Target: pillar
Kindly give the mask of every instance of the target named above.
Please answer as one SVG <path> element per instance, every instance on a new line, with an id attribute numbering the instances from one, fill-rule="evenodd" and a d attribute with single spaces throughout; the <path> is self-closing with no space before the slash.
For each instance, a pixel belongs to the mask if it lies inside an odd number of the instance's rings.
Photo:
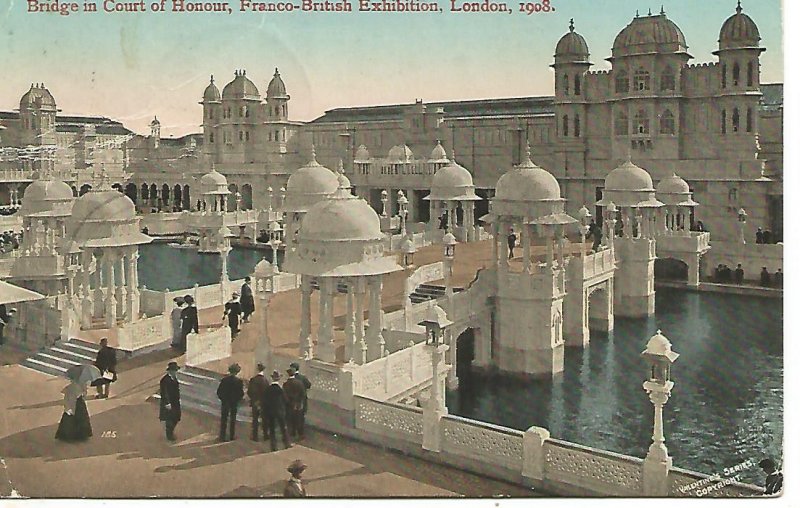
<path id="1" fill-rule="evenodd" d="M 140 292 L 138 286 L 137 260 L 138 256 L 138 247 L 131 247 L 126 259 L 128 272 L 127 282 L 128 286 L 126 307 L 126 311 L 129 321 L 133 322 L 139 319 L 140 309 Z"/>
<path id="2" fill-rule="evenodd" d="M 130 316 L 127 312 L 127 291 L 126 287 L 130 273 L 127 269 L 127 265 L 125 261 L 125 254 L 121 252 L 118 256 L 116 254 L 112 264 L 118 265 L 118 284 L 116 284 L 116 293 L 115 291 L 117 315 L 119 316 L 123 316 L 126 321 L 130 322 Z"/>
<path id="3" fill-rule="evenodd" d="M 331 363 L 335 362 L 335 350 L 333 342 L 333 325 L 332 321 L 333 315 L 333 293 L 336 289 L 335 279 L 326 277 L 320 279 L 319 321 L 317 348 L 317 353 L 316 357 L 322 361 Z"/>
<path id="4" fill-rule="evenodd" d="M 346 304 L 345 347 L 344 345 L 344 363 L 353 363 L 354 359 L 354 353 L 356 342 L 355 312 L 354 303 L 355 287 L 354 289 L 355 281 L 350 280 L 347 285 Z"/>
<path id="5" fill-rule="evenodd" d="M 116 254 L 110 251 L 104 253 L 103 259 L 107 275 L 106 285 L 105 318 L 106 327 L 111 328 L 116 325 L 117 317 L 117 310 L 116 306 L 117 302 L 115 293 L 116 291 L 115 265 L 116 259 Z"/>
<path id="6" fill-rule="evenodd" d="M 368 347 L 365 339 L 364 318 L 364 298 L 366 290 L 364 277 L 360 277 L 356 280 L 355 295 L 355 329 L 357 344 L 355 354 L 359 364 L 363 364 L 367 362 L 367 355 Z"/>
<path id="7" fill-rule="evenodd" d="M 369 292 L 370 296 L 369 309 L 369 328 L 367 332 L 367 343 L 369 351 L 369 355 L 368 359 L 380 358 L 384 356 L 385 350 L 385 341 L 382 334 L 382 305 L 381 301 L 382 283 L 382 275 L 376 275 L 369 278 Z"/>
<path id="8" fill-rule="evenodd" d="M 524 219 L 520 229 L 520 242 L 522 243 L 523 253 L 523 273 L 532 273 L 531 252 L 531 225 L 525 223 Z"/>
<path id="9" fill-rule="evenodd" d="M 81 305 L 81 325 L 84 329 L 88 329 L 92 326 L 93 312 L 91 281 L 91 274 L 90 272 L 93 255 L 91 250 L 87 249 L 82 254 L 82 275 L 81 296 L 82 300 Z"/>
<path id="10" fill-rule="evenodd" d="M 440 345 L 438 346 L 430 346 L 432 367 L 433 372 L 430 397 L 423 407 L 423 449 L 436 452 L 441 451 L 441 439 L 442 437 L 441 418 L 448 413 L 445 402 L 445 391 L 442 385 L 443 379 L 443 368 L 442 361 L 448 345 Z"/>
<path id="11" fill-rule="evenodd" d="M 301 319 L 299 339 L 300 353 L 307 360 L 313 358 L 313 345 L 310 337 L 311 333 L 311 295 L 312 289 L 309 276 L 305 275 L 301 275 Z"/>

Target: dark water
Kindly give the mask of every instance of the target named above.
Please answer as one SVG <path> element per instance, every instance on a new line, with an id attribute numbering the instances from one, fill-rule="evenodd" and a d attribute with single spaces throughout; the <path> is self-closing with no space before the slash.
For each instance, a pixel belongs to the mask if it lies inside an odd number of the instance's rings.
<path id="1" fill-rule="evenodd" d="M 140 245 L 139 252 L 140 256 L 138 265 L 139 283 L 150 289 L 158 290 L 191 288 L 194 284 L 205 285 L 219 282 L 221 271 L 221 257 L 217 254 L 198 254 L 195 250 L 172 248 L 165 244 Z M 228 254 L 228 273 L 231 280 L 239 279 L 252 273 L 256 264 L 263 258 L 271 261 L 271 250 L 259 251 L 253 249 L 235 248 Z M 281 254 L 278 260 L 282 260 Z"/>
<path id="2" fill-rule="evenodd" d="M 639 355 L 650 338 L 659 327 L 681 355 L 672 369 L 673 393 L 663 413 L 667 445 L 675 466 L 712 474 L 750 459 L 759 460 L 767 455 L 780 461 L 783 435 L 783 397 L 782 300 L 683 291 L 674 289 L 658 289 L 655 316 L 650 319 L 616 319 L 613 334 L 593 334 L 588 349 L 567 348 L 564 373 L 552 380 L 523 382 L 500 377 L 489 380 L 462 377 L 460 390 L 447 394 L 448 406 L 451 413 L 523 430 L 534 425 L 548 428 L 553 437 L 643 458 L 651 441 L 653 408 L 641 385 L 648 370 Z M 757 467 L 743 472 L 742 481 L 763 484 L 763 475 Z"/>

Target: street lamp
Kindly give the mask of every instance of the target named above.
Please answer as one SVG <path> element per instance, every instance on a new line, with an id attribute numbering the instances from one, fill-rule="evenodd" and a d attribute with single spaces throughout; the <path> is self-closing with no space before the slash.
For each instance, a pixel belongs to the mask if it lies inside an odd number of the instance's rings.
<path id="1" fill-rule="evenodd" d="M 406 236 L 401 245 L 401 250 L 403 257 L 403 267 L 409 267 L 413 266 L 413 259 L 416 249 L 414 242 L 410 236 Z"/>
<path id="2" fill-rule="evenodd" d="M 255 351 L 255 358 L 256 362 L 268 366 L 270 354 L 270 341 L 268 333 L 268 307 L 270 298 L 275 291 L 274 282 L 274 276 L 275 274 L 274 265 L 269 263 L 266 259 L 262 258 L 256 265 L 254 270 L 253 277 L 255 280 L 255 290 L 259 297 L 260 313 L 262 321 L 263 333 L 258 334 L 258 340 Z"/>
<path id="3" fill-rule="evenodd" d="M 400 232 L 401 236 L 405 236 L 406 232 L 406 222 L 408 214 L 408 210 L 407 208 L 408 202 L 408 198 L 404 194 L 402 190 L 399 190 L 397 194 L 397 200 L 399 208 L 400 224 Z"/>
<path id="4" fill-rule="evenodd" d="M 590 228 L 589 227 L 589 221 L 592 216 L 588 209 L 585 205 L 580 208 L 578 212 L 579 224 L 579 230 L 581 234 L 581 257 L 585 257 L 585 240 Z"/>
<path id="5" fill-rule="evenodd" d="M 643 386 L 654 406 L 654 417 L 653 440 L 646 457 L 646 461 L 671 465 L 671 459 L 668 454 L 663 431 L 663 407 L 669 399 L 674 384 L 670 379 L 670 372 L 671 364 L 675 362 L 679 354 L 673 351 L 670 341 L 658 330 L 654 336 L 648 341 L 646 349 L 641 354 L 647 363 L 649 368 L 648 379 L 644 382 Z"/>
<path id="6" fill-rule="evenodd" d="M 277 249 L 281 241 L 281 237 L 282 229 L 280 225 L 277 221 L 272 221 L 269 226 L 269 243 L 271 248 L 272 254 L 272 263 L 276 272 L 279 272 L 278 253 Z"/>
<path id="7" fill-rule="evenodd" d="M 388 217 L 387 206 L 388 200 L 389 198 L 388 193 L 389 192 L 385 189 L 381 191 L 382 213 L 382 217 Z"/>
<path id="8" fill-rule="evenodd" d="M 449 348 L 444 342 L 444 338 L 447 328 L 454 323 L 448 319 L 444 310 L 437 305 L 433 305 L 427 312 L 426 319 L 419 323 L 426 328 L 426 347 L 430 351 L 432 367 L 432 379 L 430 396 L 423 406 L 423 448 L 432 451 L 439 451 L 441 447 L 441 434 L 439 430 L 439 424 L 442 416 L 447 414 L 447 410 L 444 396 L 445 390 L 443 385 L 444 381 L 440 371 L 443 363 L 444 354 Z"/>
<path id="9" fill-rule="evenodd" d="M 745 226 L 747 219 L 747 214 L 744 208 L 740 208 L 738 211 L 738 218 L 737 227 L 738 225 L 739 239 L 740 243 L 746 244 L 746 241 L 744 231 Z"/>

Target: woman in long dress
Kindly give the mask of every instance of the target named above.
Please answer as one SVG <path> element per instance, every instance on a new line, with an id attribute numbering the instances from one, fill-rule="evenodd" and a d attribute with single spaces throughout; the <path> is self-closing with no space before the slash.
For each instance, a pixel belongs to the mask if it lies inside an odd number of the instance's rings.
<path id="1" fill-rule="evenodd" d="M 78 441 L 84 441 L 93 435 L 87 408 L 85 401 L 86 391 L 86 386 L 73 381 L 61 391 L 64 395 L 64 411 L 55 436 L 59 440 L 71 442 Z"/>

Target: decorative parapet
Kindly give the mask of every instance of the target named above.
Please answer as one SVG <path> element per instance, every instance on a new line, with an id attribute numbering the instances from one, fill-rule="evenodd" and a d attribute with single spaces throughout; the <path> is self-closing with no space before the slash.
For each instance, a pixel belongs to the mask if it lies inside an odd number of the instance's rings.
<path id="1" fill-rule="evenodd" d="M 642 475 L 643 461 L 640 459 L 550 438 L 545 444 L 545 466 L 544 475 L 545 483 L 554 482 L 574 488 L 576 493 L 616 496 L 641 496 L 643 492 L 643 482 Z"/>
<path id="2" fill-rule="evenodd" d="M 423 438 L 423 413 L 422 409 L 406 405 L 375 401 L 368 398 L 355 396 L 355 411 L 356 415 L 355 422 L 356 428 L 370 432 L 382 437 L 407 441 L 421 446 Z"/>
<path id="3" fill-rule="evenodd" d="M 469 458 L 485 463 L 500 466 L 515 471 L 521 471 L 523 464 L 523 432 L 499 426 L 451 415 L 447 415 L 442 418 L 443 432 L 442 451 Z"/>
<path id="4" fill-rule="evenodd" d="M 603 249 L 598 252 L 587 255 L 583 258 L 583 275 L 584 281 L 596 278 L 602 278 L 611 273 L 612 275 L 616 267 L 613 250 L 607 249 Z M 570 262 L 579 262 L 579 258 L 575 258 Z"/>
<path id="5" fill-rule="evenodd" d="M 169 316 L 163 315 L 156 316 L 142 319 L 131 322 L 126 322 L 120 323 L 117 331 L 118 335 L 118 349 L 127 352 L 132 353 L 139 350 L 150 348 L 171 340 L 172 330 Z"/>
<path id="6" fill-rule="evenodd" d="M 378 400 L 390 400 L 422 384 L 429 382 L 432 376 L 432 366 L 430 356 L 424 343 L 420 343 L 355 368 L 353 372 L 353 391 L 355 395 Z"/>
<path id="7" fill-rule="evenodd" d="M 704 253 L 710 249 L 710 233 L 706 232 L 697 232 L 691 231 L 687 232 L 681 231 L 671 231 L 657 237 L 657 251 L 661 256 L 665 253 L 695 253 L 700 254 Z"/>
<path id="8" fill-rule="evenodd" d="M 191 333 L 187 336 L 186 365 L 191 366 L 196 366 L 213 361 L 230 357 L 232 352 L 231 347 L 231 334 L 229 326 L 224 326 L 210 331 L 204 331 L 198 334 Z"/>

